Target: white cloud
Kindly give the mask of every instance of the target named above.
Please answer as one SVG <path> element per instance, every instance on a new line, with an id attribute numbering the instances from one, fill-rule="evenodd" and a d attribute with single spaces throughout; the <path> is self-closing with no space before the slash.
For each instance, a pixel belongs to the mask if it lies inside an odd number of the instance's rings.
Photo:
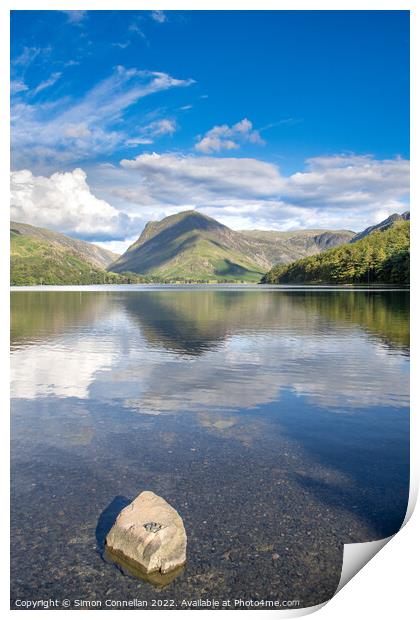
<path id="1" fill-rule="evenodd" d="M 130 24 L 129 29 L 130 32 L 133 32 L 142 38 L 147 41 L 147 37 L 146 36 L 140 27 L 136 22 L 132 22 L 134 23 Z"/>
<path id="2" fill-rule="evenodd" d="M 155 121 L 146 127 L 153 136 L 160 136 L 168 134 L 173 134 L 176 130 L 176 122 L 172 119 L 160 119 L 162 120 Z"/>
<path id="3" fill-rule="evenodd" d="M 368 206 L 372 209 L 384 208 L 388 205 L 400 204 L 402 200 L 407 198 L 409 189 L 409 161 L 399 158 L 388 160 L 376 160 L 370 156 L 344 156 L 318 157 L 307 160 L 308 169 L 303 172 L 296 173 L 289 178 L 288 189 L 286 197 L 297 204 L 320 208 L 331 205 L 338 209 L 350 209 L 354 207 Z"/>
<path id="4" fill-rule="evenodd" d="M 96 244 L 110 251 L 121 255 L 127 250 L 129 246 L 133 244 L 138 238 L 139 234 L 134 235 L 123 240 L 99 241 L 96 242 Z"/>
<path id="5" fill-rule="evenodd" d="M 154 141 L 150 138 L 147 138 L 139 136 L 137 137 L 130 138 L 125 141 L 125 145 L 129 146 L 148 145 L 153 144 Z"/>
<path id="6" fill-rule="evenodd" d="M 120 166 L 100 165 L 89 169 L 90 188 L 83 170 L 37 177 L 27 170 L 12 173 L 12 215 L 14 219 L 96 240 L 129 242 L 129 238 L 139 235 L 146 220 L 159 219 L 183 210 L 198 209 L 235 229 L 260 229 L 287 230 L 303 228 L 344 228 L 359 231 L 395 212 L 401 212 L 408 208 L 409 161 L 400 159 L 376 160 L 371 157 L 350 157 L 346 156 L 316 158 L 309 161 L 305 170 L 290 176 L 283 175 L 275 164 L 249 158 L 189 156 L 166 154 L 144 154 L 132 159 L 122 160 Z M 72 127 L 72 133 L 83 135 L 85 126 Z"/>
<path id="7" fill-rule="evenodd" d="M 65 135 L 69 137 L 76 138 L 81 138 L 86 137 L 91 135 L 91 132 L 85 123 L 81 123 L 77 124 L 72 124 L 68 125 L 65 131 Z"/>
<path id="8" fill-rule="evenodd" d="M 109 175 L 105 185 L 110 199 L 118 197 L 133 205 L 167 212 L 174 209 L 198 208 L 234 228 L 260 228 L 286 230 L 296 228 L 345 228 L 360 230 L 389 214 L 407 209 L 409 185 L 409 161 L 398 158 L 391 160 L 376 160 L 372 157 L 340 156 L 308 159 L 306 170 L 288 176 L 283 175 L 275 164 L 249 158 L 181 156 L 173 154 L 143 154 L 131 160 L 121 160 L 121 169 L 116 168 Z"/>
<path id="9" fill-rule="evenodd" d="M 41 48 L 24 46 L 22 52 L 17 56 L 12 59 L 12 65 L 26 67 L 33 62 L 42 51 Z"/>
<path id="10" fill-rule="evenodd" d="M 26 74 L 28 70 L 34 62 L 42 65 L 53 49 L 49 46 L 43 48 L 32 46 L 24 46 L 19 54 L 15 55 L 11 58 L 11 94 L 13 97 L 13 102 L 27 95 L 32 95 L 38 91 L 31 91 L 29 87 L 26 83 Z M 12 103 L 12 109 L 14 104 Z"/>
<path id="11" fill-rule="evenodd" d="M 16 221 L 40 226 L 81 237 L 98 237 L 114 239 L 124 237 L 131 231 L 131 227 L 136 225 L 135 221 L 106 202 L 93 195 L 87 183 L 85 171 L 76 168 L 73 172 L 55 173 L 51 177 L 35 176 L 28 170 L 23 170 L 11 173 L 11 218 Z"/>
<path id="12" fill-rule="evenodd" d="M 239 148 L 241 144 L 245 143 L 260 144 L 265 144 L 260 136 L 258 131 L 253 129 L 253 125 L 248 119 L 244 118 L 243 120 L 231 126 L 226 125 L 216 126 L 210 130 L 196 143 L 195 148 L 197 151 L 208 154 L 219 152 L 223 150 L 231 150 Z"/>
<path id="13" fill-rule="evenodd" d="M 134 146 L 148 144 L 153 144 L 154 140 L 165 135 L 173 135 L 176 131 L 177 127 L 175 119 L 161 119 L 152 122 L 144 126 L 139 128 L 139 136 L 127 139 L 125 143 L 128 146 Z"/>
<path id="14" fill-rule="evenodd" d="M 16 94 L 20 92 L 23 92 L 28 90 L 28 86 L 24 83 L 24 81 L 20 79 L 16 79 L 11 81 L 10 88 L 11 94 Z"/>
<path id="15" fill-rule="evenodd" d="M 87 11 L 85 10 L 63 10 L 62 12 L 66 14 L 69 23 L 78 25 L 80 24 L 86 19 L 87 15 Z"/>
<path id="16" fill-rule="evenodd" d="M 190 85 L 194 80 L 176 79 L 165 73 L 130 69 L 118 66 L 111 76 L 98 83 L 79 100 L 73 101 L 68 97 L 43 104 L 38 104 L 22 100 L 14 101 L 11 111 L 11 125 L 14 168 L 21 167 L 30 167 L 34 160 L 44 162 L 58 161 L 65 162 L 78 162 L 84 158 L 90 158 L 100 153 L 110 153 L 132 136 L 127 134 L 128 128 L 121 128 L 120 122 L 128 108 L 146 96 L 176 87 L 184 87 Z M 164 119 L 149 129 L 155 133 L 174 130 L 174 122 Z M 85 129 L 82 135 L 73 129 L 82 125 Z M 51 79 L 36 88 L 45 88 L 51 84 Z"/>
<path id="17" fill-rule="evenodd" d="M 61 72 L 55 72 L 46 80 L 40 83 L 31 93 L 31 94 L 35 95 L 49 87 L 53 85 L 58 81 L 62 74 Z"/>
<path id="18" fill-rule="evenodd" d="M 129 46 L 131 42 L 129 41 L 125 41 L 127 42 L 120 42 L 112 43 L 112 46 L 122 48 L 120 49 L 125 49 Z"/>
<path id="19" fill-rule="evenodd" d="M 162 23 L 166 22 L 167 20 L 167 16 L 163 10 L 156 10 L 151 13 L 151 15 L 152 19 L 157 22 Z"/>
<path id="20" fill-rule="evenodd" d="M 155 153 L 140 155 L 132 160 L 125 159 L 121 161 L 122 168 L 137 171 L 142 178 L 147 180 L 147 185 L 159 201 L 165 197 L 169 199 L 172 195 L 174 202 L 189 200 L 195 202 L 210 201 L 224 196 L 228 199 L 232 197 L 266 197 L 278 194 L 284 185 L 284 180 L 279 173 L 278 169 L 274 164 L 250 158 L 222 158 L 187 156 L 168 154 L 161 155 Z"/>

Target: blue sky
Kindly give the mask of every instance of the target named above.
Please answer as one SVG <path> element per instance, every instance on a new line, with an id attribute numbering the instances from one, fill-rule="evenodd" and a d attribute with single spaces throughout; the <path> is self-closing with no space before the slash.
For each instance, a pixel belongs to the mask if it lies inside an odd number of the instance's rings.
<path id="1" fill-rule="evenodd" d="M 12 218 L 49 227 L 121 250 L 138 235 L 146 221 L 194 207 L 235 228 L 271 228 L 280 229 L 324 227 L 360 229 L 395 211 L 403 211 L 408 205 L 409 113 L 409 13 L 402 11 L 13 11 L 11 23 Z"/>

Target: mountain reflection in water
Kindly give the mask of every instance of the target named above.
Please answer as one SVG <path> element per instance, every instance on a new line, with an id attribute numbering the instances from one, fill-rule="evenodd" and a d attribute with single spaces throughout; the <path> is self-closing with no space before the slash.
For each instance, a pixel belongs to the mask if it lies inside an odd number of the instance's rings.
<path id="1" fill-rule="evenodd" d="M 403 364 L 402 358 L 391 355 L 393 351 L 403 355 L 408 353 L 407 292 L 273 292 L 161 291 L 157 292 L 121 293 L 15 293 L 13 300 L 13 345 L 15 349 L 14 384 L 18 395 L 27 397 L 54 393 L 58 396 L 88 396 L 102 400 L 119 399 L 127 406 L 143 412 L 160 413 L 213 407 L 218 408 L 253 407 L 277 399 L 282 389 L 291 389 L 315 402 L 335 406 L 340 403 L 355 407 L 371 404 L 406 406 L 408 401 L 407 386 L 394 371 L 395 364 Z M 377 357 L 383 351 L 379 372 Z M 27 348 L 27 344 L 37 344 L 36 349 Z"/>

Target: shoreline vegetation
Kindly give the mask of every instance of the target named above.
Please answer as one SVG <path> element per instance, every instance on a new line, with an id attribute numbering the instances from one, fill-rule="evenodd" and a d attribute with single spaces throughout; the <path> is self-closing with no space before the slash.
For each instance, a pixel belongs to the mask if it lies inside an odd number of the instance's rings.
<path id="1" fill-rule="evenodd" d="M 346 244 L 310 257 L 285 265 L 277 265 L 260 280 L 264 284 L 365 284 L 393 284 L 408 285 L 410 280 L 410 232 L 409 221 L 398 221 L 384 231 L 376 230 L 354 243 Z"/>
<path id="2" fill-rule="evenodd" d="M 232 231 L 215 220 L 194 212 L 185 212 L 147 225 L 137 241 L 121 257 L 91 243 L 26 224 L 11 223 L 11 286 L 147 284 L 196 284 L 343 285 L 395 285 L 409 287 L 410 228 L 408 212 L 401 215 L 395 214 L 380 223 L 357 234 L 346 231 L 297 231 L 286 233 L 275 231 L 248 231 L 248 233 Z M 241 264 L 235 263 L 233 257 L 241 250 Z M 167 255 L 169 239 L 172 244 L 171 257 Z M 251 268 L 256 262 L 257 255 L 261 265 Z M 143 266 L 148 273 L 139 272 Z M 124 269 L 129 266 L 137 270 Z"/>

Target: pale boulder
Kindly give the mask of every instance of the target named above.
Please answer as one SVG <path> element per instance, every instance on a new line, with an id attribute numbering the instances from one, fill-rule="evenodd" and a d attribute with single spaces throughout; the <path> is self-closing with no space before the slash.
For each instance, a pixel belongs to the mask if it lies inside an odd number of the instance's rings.
<path id="1" fill-rule="evenodd" d="M 144 491 L 130 504 L 121 511 L 106 538 L 106 546 L 117 556 L 140 567 L 146 573 L 152 573 L 158 571 L 162 573 L 168 573 L 183 565 L 186 561 L 186 552 L 187 538 L 182 519 L 176 510 L 167 503 L 164 499 L 149 491 Z"/>

